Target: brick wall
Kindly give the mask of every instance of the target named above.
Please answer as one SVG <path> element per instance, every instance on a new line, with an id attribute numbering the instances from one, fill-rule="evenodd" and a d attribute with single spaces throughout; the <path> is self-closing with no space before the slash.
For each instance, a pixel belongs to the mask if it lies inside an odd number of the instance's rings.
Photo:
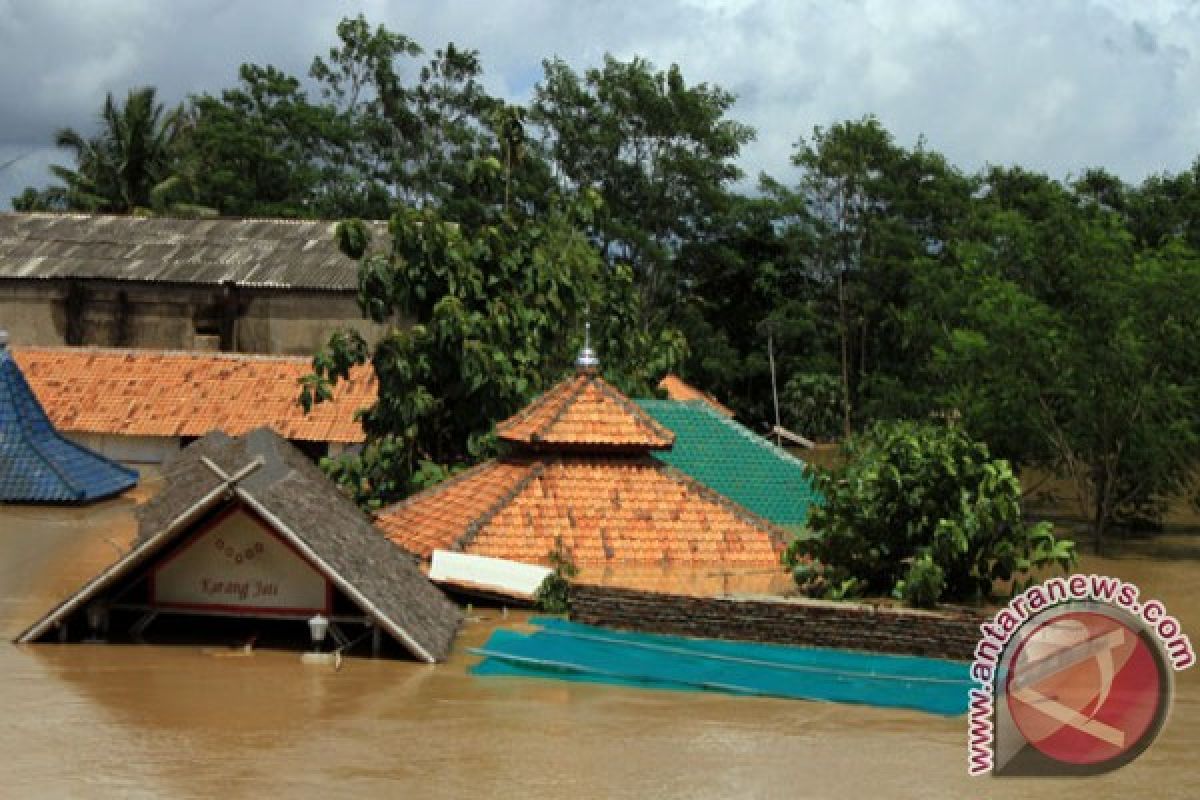
<path id="1" fill-rule="evenodd" d="M 571 619 L 579 622 L 627 630 L 794 645 L 816 646 L 970 660 L 980 635 L 979 625 L 986 617 L 971 611 L 934 612 L 876 607 L 854 603 L 837 603 L 802 599 L 772 600 L 697 597 L 654 593 L 621 588 L 576 584 L 571 589 Z"/>

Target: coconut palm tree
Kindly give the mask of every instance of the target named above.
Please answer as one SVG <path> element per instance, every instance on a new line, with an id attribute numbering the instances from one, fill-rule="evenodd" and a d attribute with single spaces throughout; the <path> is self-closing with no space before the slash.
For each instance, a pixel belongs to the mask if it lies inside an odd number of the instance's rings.
<path id="1" fill-rule="evenodd" d="M 55 145 L 71 152 L 75 160 L 75 169 L 56 165 L 50 168 L 65 185 L 50 191 L 60 193 L 63 205 L 74 209 L 121 213 L 163 207 L 163 197 L 177 181 L 174 177 L 175 145 L 180 136 L 184 117 L 182 107 L 167 112 L 161 103 L 156 102 L 156 91 L 152 86 L 130 90 L 123 107 L 117 106 L 112 94 L 108 92 L 101 115 L 102 129 L 96 137 L 88 138 L 70 128 L 59 130 L 55 137 Z"/>

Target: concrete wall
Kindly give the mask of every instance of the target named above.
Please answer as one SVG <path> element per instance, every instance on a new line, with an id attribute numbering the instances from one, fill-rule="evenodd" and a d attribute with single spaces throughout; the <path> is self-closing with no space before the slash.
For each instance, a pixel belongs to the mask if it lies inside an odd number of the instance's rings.
<path id="1" fill-rule="evenodd" d="M 83 345 L 182 350 L 214 349 L 219 338 L 224 290 L 220 287 L 106 282 L 83 282 L 84 296 L 82 321 Z M 353 327 L 370 340 L 380 333 L 379 327 L 361 318 L 353 292 L 240 290 L 236 301 L 240 313 L 233 329 L 234 351 L 249 353 L 311 355 L 337 327 Z M 67 344 L 67 281 L 0 280 L 0 329 L 7 329 L 14 345 L 55 346 Z"/>
<path id="2" fill-rule="evenodd" d="M 158 466 L 181 450 L 181 440 L 177 437 L 135 436 L 74 432 L 66 432 L 62 434 L 69 439 L 109 458 L 135 468 L 144 465 Z"/>
<path id="3" fill-rule="evenodd" d="M 860 650 L 889 653 L 970 660 L 980 635 L 979 626 L 986 618 L 973 611 L 937 612 L 873 607 L 864 604 L 782 599 L 777 600 L 697 597 L 652 593 L 620 588 L 574 584 L 570 594 L 570 617 L 579 622 L 621 629 L 699 637 Z"/>

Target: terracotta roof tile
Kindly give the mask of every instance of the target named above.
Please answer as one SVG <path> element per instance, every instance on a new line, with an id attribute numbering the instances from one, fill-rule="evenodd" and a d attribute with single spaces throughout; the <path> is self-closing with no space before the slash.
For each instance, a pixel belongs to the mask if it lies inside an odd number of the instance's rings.
<path id="1" fill-rule="evenodd" d="M 559 537 L 577 565 L 584 568 L 623 565 L 695 567 L 700 566 L 731 566 L 745 568 L 777 568 L 785 536 L 783 531 L 674 470 L 646 457 L 601 457 L 593 456 L 559 456 L 538 461 L 504 459 L 493 461 L 378 514 L 377 523 L 395 543 L 426 558 L 437 547 L 543 565 Z"/>
<path id="2" fill-rule="evenodd" d="M 300 392 L 299 379 L 312 370 L 307 358 L 219 353 L 77 348 L 13 348 L 13 356 L 51 420 L 59 429 L 70 432 L 157 436 L 201 436 L 214 429 L 237 437 L 264 425 L 291 440 L 359 443 L 365 436 L 354 415 L 375 402 L 376 382 L 369 366 L 352 370 L 349 381 L 339 382 L 332 400 L 315 406 L 307 416 L 297 402 Z"/>
<path id="3" fill-rule="evenodd" d="M 694 401 L 701 401 L 707 404 L 724 416 L 731 418 L 735 416 L 734 412 L 719 401 L 712 395 L 688 384 L 676 375 L 669 374 L 660 381 L 658 388 L 664 391 L 670 400 L 683 402 Z"/>
<path id="4" fill-rule="evenodd" d="M 675 436 L 598 375 L 585 371 L 557 384 L 516 415 L 498 424 L 496 429 L 500 439 L 543 449 L 565 448 L 666 449 L 672 445 Z"/>

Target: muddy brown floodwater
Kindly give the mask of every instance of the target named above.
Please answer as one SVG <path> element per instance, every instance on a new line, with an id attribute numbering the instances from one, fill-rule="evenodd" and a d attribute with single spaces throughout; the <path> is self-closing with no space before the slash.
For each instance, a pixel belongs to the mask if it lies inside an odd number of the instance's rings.
<path id="1" fill-rule="evenodd" d="M 480 644 L 500 619 L 489 610 L 467 624 L 450 663 L 433 667 L 393 661 L 348 660 L 341 671 L 302 665 L 295 653 L 261 652 L 239 658 L 211 648 L 82 645 L 0 646 L 0 798 L 500 797 L 541 798 L 909 797 L 938 798 L 1054 796 L 1188 798 L 1200 797 L 1200 675 L 1195 669 L 1177 676 L 1177 698 L 1167 727 L 1151 750 L 1123 770 L 1084 782 L 970 779 L 965 774 L 965 720 L 866 707 L 470 676 L 468 647 Z M 134 531 L 133 507 L 155 488 L 152 480 L 135 495 L 83 510 L 0 507 L 0 635 L 8 639 L 127 547 Z M 1200 537 L 1169 535 L 1110 559 L 1085 558 L 1082 568 L 1138 581 L 1146 596 L 1158 596 L 1200 643 Z M 520 624 L 523 618 L 512 614 L 502 624 Z"/>

